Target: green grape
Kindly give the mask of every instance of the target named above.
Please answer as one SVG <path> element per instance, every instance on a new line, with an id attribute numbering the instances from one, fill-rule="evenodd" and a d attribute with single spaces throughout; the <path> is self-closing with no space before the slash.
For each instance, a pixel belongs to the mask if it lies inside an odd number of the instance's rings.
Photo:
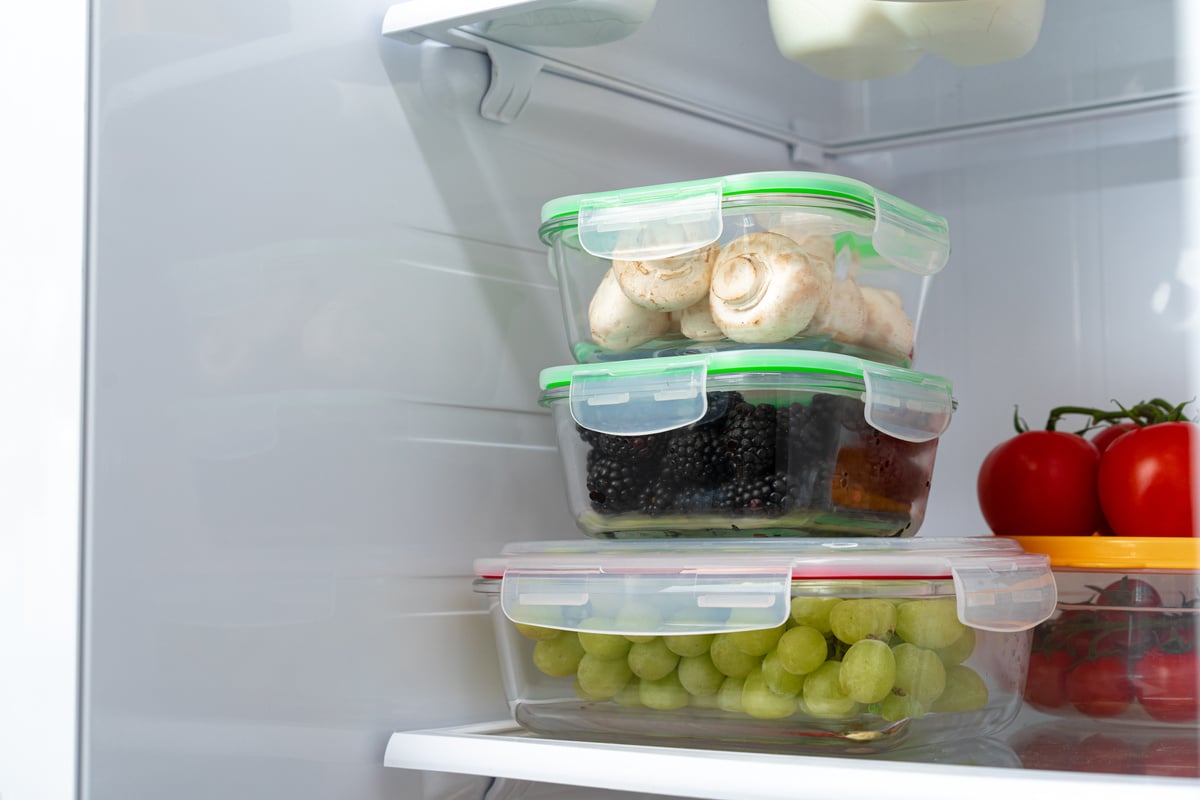
<path id="1" fill-rule="evenodd" d="M 685 707 L 689 702 L 690 696 L 681 684 L 677 673 L 671 671 L 663 677 L 653 680 L 641 679 L 639 689 L 639 696 L 642 704 L 650 708 L 658 710 L 673 710 Z"/>
<path id="2" fill-rule="evenodd" d="M 896 628 L 897 610 L 893 604 L 883 599 L 867 598 L 845 600 L 832 608 L 830 614 L 830 623 L 832 632 L 839 640 L 848 644 L 853 644 L 863 639 L 879 639 L 886 642 Z"/>
<path id="3" fill-rule="evenodd" d="M 577 674 L 573 681 L 573 689 L 575 693 L 579 698 L 589 702 L 600 702 L 609 699 L 609 695 L 598 695 L 590 693 L 584 686 Z"/>
<path id="4" fill-rule="evenodd" d="M 672 672 L 675 668 L 679 660 L 679 656 L 671 652 L 661 638 L 655 637 L 651 641 L 634 643 L 631 647 L 627 657 L 627 663 L 635 675 L 644 680 L 658 680 Z"/>
<path id="5" fill-rule="evenodd" d="M 803 683 L 803 676 L 791 673 L 784 668 L 778 651 L 772 651 L 765 656 L 763 660 L 761 670 L 763 678 L 773 693 L 795 697 L 802 689 Z"/>
<path id="6" fill-rule="evenodd" d="M 631 646 L 631 642 L 622 635 L 617 634 L 580 631 L 578 635 L 582 646 L 587 653 L 598 658 L 611 660 L 625 658 Z M 612 620 L 598 617 L 591 617 L 581 622 L 581 628 L 598 628 L 602 630 L 612 630 Z"/>
<path id="7" fill-rule="evenodd" d="M 841 690 L 839 676 L 842 663 L 834 661 L 827 661 L 805 677 L 802 693 L 804 705 L 811 716 L 822 718 L 840 718 L 850 716 L 858 710 L 859 704 Z"/>
<path id="8" fill-rule="evenodd" d="M 941 598 L 928 600 L 914 600 L 903 603 L 897 608 L 896 632 L 907 642 L 926 649 L 939 649 L 949 647 L 962 635 L 966 628 L 958 619 L 956 602 L 954 598 Z"/>
<path id="9" fill-rule="evenodd" d="M 742 694 L 744 683 L 744 678 L 738 677 L 726 677 L 717 693 L 717 703 L 719 708 L 728 712 L 739 713 L 743 711 L 742 700 Z"/>
<path id="10" fill-rule="evenodd" d="M 550 639 L 539 641 L 535 644 L 532 657 L 534 664 L 541 672 L 554 677 L 567 677 L 575 672 L 584 654 L 584 651 L 575 632 L 565 631 L 560 636 Z"/>
<path id="11" fill-rule="evenodd" d="M 761 670 L 754 670 L 745 679 L 742 691 L 742 705 L 745 713 L 759 719 L 777 719 L 789 716 L 796 711 L 795 695 L 781 695 L 771 691 Z"/>
<path id="12" fill-rule="evenodd" d="M 943 693 L 946 683 L 946 673 L 945 668 L 935 652 L 922 648 L 907 642 L 897 646 L 892 650 L 895 660 L 895 693 L 910 696 L 926 708 Z"/>
<path id="13" fill-rule="evenodd" d="M 725 633 L 716 635 L 710 649 L 710 656 L 715 666 L 724 674 L 731 677 L 744 678 L 753 669 L 761 663 L 761 659 L 747 654 L 740 650 L 731 638 L 732 634 Z"/>
<path id="14" fill-rule="evenodd" d="M 948 646 L 937 650 L 937 654 L 946 667 L 962 663 L 973 653 L 976 641 L 975 629 L 964 626 L 964 630 L 961 636 Z"/>
<path id="15" fill-rule="evenodd" d="M 830 620 L 831 609 L 843 601 L 839 598 L 825 597 L 792 597 L 790 608 L 790 618 L 794 623 L 814 628 L 823 634 L 831 633 Z"/>
<path id="16" fill-rule="evenodd" d="M 890 722 L 896 722 L 906 719 L 918 719 L 924 716 L 926 710 L 919 701 L 909 695 L 899 695 L 894 693 L 889 695 L 882 701 L 879 713 L 886 720 Z"/>
<path id="17" fill-rule="evenodd" d="M 640 680 L 636 677 L 632 677 L 625 685 L 625 686 L 614 695 L 612 699 L 620 705 L 630 707 L 636 707 L 642 705 L 640 698 Z"/>
<path id="18" fill-rule="evenodd" d="M 719 709 L 718 696 L 716 692 L 704 695 L 698 695 L 689 693 L 689 705 L 693 707 L 707 709 Z"/>
<path id="19" fill-rule="evenodd" d="M 871 639 L 863 639 L 852 645 L 844 657 L 839 674 L 839 684 L 843 693 L 860 703 L 869 704 L 883 700 L 891 691 L 896 678 L 897 664 L 891 649 L 882 641 Z"/>
<path id="20" fill-rule="evenodd" d="M 683 635 L 667 636 L 663 637 L 666 646 L 672 652 L 682 657 L 696 656 L 708 653 L 715 634 L 684 634 Z"/>
<path id="21" fill-rule="evenodd" d="M 945 690 L 929 709 L 935 712 L 959 712 L 979 710 L 986 706 L 988 699 L 988 690 L 985 682 L 975 671 L 966 666 L 959 664 L 950 666 L 946 669 Z"/>
<path id="22" fill-rule="evenodd" d="M 714 665 L 708 653 L 703 653 L 696 656 L 682 657 L 679 662 L 677 670 L 680 682 L 691 695 L 714 695 L 719 689 L 726 676 Z"/>
<path id="23" fill-rule="evenodd" d="M 603 659 L 586 652 L 578 664 L 577 677 L 579 684 L 587 694 L 595 698 L 608 698 L 613 696 L 627 684 L 632 677 L 632 671 L 624 660 L 613 660 Z"/>
<path id="24" fill-rule="evenodd" d="M 814 670 L 824 662 L 828 655 L 828 644 L 824 636 L 817 628 L 804 625 L 797 625 L 784 633 L 776 647 L 782 668 L 795 675 L 804 675 Z"/>
<path id="25" fill-rule="evenodd" d="M 537 641 L 552 639 L 558 636 L 562 631 L 558 629 L 544 627 L 522 623 L 513 623 L 520 633 L 527 638 Z"/>
<path id="26" fill-rule="evenodd" d="M 629 630 L 652 631 L 660 630 L 662 625 L 662 616 L 654 606 L 636 603 L 630 603 L 623 607 L 617 614 L 615 620 L 615 630 Z M 644 643 L 652 641 L 658 636 L 647 634 L 628 634 L 625 638 L 634 643 Z"/>
<path id="27" fill-rule="evenodd" d="M 738 649 L 750 656 L 763 656 L 774 648 L 785 631 L 785 625 L 773 628 L 734 632 L 728 635 Z"/>

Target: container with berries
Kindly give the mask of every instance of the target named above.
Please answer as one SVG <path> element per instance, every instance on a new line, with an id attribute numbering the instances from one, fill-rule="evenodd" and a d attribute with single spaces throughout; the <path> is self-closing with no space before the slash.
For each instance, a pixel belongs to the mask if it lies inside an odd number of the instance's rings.
<path id="1" fill-rule="evenodd" d="M 842 354 L 798 350 L 748 349 L 551 368 L 541 372 L 541 403 L 552 410 L 565 469 L 568 505 L 583 533 L 595 538 L 735 536 L 914 536 L 923 521 L 938 440 L 949 425 L 955 406 L 950 383 L 939 377 Z"/>

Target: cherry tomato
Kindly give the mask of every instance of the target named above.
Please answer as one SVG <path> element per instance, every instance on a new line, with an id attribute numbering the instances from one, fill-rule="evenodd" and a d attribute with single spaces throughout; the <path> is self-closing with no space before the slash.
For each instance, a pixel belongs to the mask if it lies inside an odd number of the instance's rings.
<path id="1" fill-rule="evenodd" d="M 981 511 L 989 527 L 996 535 L 1089 535 L 1097 531 L 1103 523 L 1096 482 L 1100 455 L 1094 444 L 1078 435 L 1055 431 L 1025 431 L 995 447 L 985 458 L 978 475 L 977 492 Z"/>
<path id="2" fill-rule="evenodd" d="M 1100 501 L 1104 516 L 1114 533 L 1123 537 L 1176 536 L 1197 536 L 1192 493 L 1193 477 L 1192 460 L 1200 434 L 1195 424 L 1187 422 L 1166 422 L 1149 425 L 1119 437 L 1112 443 L 1101 458 L 1097 477 Z"/>
<path id="3" fill-rule="evenodd" d="M 1127 607 L 1145 607 L 1156 608 L 1162 606 L 1162 599 L 1155 587 L 1143 580 L 1125 576 L 1117 581 L 1111 583 L 1098 591 L 1098 595 L 1095 602 L 1099 605 Z"/>
<path id="4" fill-rule="evenodd" d="M 1111 444 L 1124 434 L 1138 429 L 1140 426 L 1132 422 L 1125 422 L 1116 424 L 1108 425 L 1098 429 L 1090 438 L 1090 440 L 1102 454 L 1106 451 Z"/>
<path id="5" fill-rule="evenodd" d="M 1100 718 L 1118 716 L 1130 706 L 1135 697 L 1133 685 L 1128 675 L 1128 665 L 1125 658 L 1114 656 L 1103 656 L 1077 664 L 1067 675 L 1065 681 L 1065 692 L 1067 700 L 1079 711 L 1088 716 Z"/>
<path id="6" fill-rule="evenodd" d="M 1200 778 L 1200 743 L 1193 735 L 1174 738 L 1159 738 L 1150 742 L 1143 752 L 1141 773 L 1147 775 L 1192 778 Z"/>
<path id="7" fill-rule="evenodd" d="M 1104 733 L 1097 733 L 1085 737 L 1072 751 L 1068 767 L 1071 771 L 1097 773 L 1128 774 L 1136 774 L 1140 769 L 1140 761 L 1138 753 L 1129 742 L 1112 734 Z"/>
<path id="8" fill-rule="evenodd" d="M 1138 700 L 1151 717 L 1164 722 L 1192 722 L 1200 719 L 1200 672 L 1197 668 L 1197 654 L 1195 649 L 1186 652 L 1170 653 L 1156 647 L 1146 652 L 1132 670 L 1132 682 Z"/>
<path id="9" fill-rule="evenodd" d="M 1031 652 L 1027 675 L 1024 698 L 1032 706 L 1041 710 L 1061 708 L 1066 702 L 1065 687 L 1065 677 L 1074 660 L 1073 655 L 1065 650 L 1052 650 Z"/>

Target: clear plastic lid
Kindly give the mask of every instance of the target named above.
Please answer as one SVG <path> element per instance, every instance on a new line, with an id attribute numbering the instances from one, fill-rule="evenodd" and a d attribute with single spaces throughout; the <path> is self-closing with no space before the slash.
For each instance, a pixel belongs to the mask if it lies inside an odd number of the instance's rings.
<path id="1" fill-rule="evenodd" d="M 841 234 L 861 256 L 873 253 L 892 266 L 921 275 L 933 275 L 943 269 L 950 253 L 947 220 L 857 180 L 815 172 L 763 172 L 562 197 L 543 205 L 539 235 L 546 244 L 569 229 L 575 229 L 581 249 L 603 259 L 648 260 L 667 258 L 700 249 L 721 239 L 725 211 L 751 206 L 801 207 L 810 212 L 828 212 L 829 234 Z"/>
<path id="2" fill-rule="evenodd" d="M 563 541 L 511 544 L 498 556 L 475 561 L 481 591 L 499 591 L 501 609 L 513 622 L 557 628 L 635 635 L 714 633 L 775 627 L 786 621 L 797 582 L 832 582 L 833 597 L 840 583 L 887 582 L 891 588 L 909 583 L 916 589 L 933 582 L 952 582 L 960 622 L 976 629 L 1004 632 L 1028 630 L 1051 615 L 1058 596 L 1047 556 L 1027 553 L 1016 542 L 999 536 L 955 539 L 810 539 Z M 581 615 L 583 609 L 614 609 L 610 616 Z M 617 609 L 638 609 L 640 613 L 623 613 Z"/>
<path id="3" fill-rule="evenodd" d="M 730 350 L 700 354 L 547 368 L 539 375 L 542 405 L 568 400 L 573 419 L 584 428 L 614 435 L 646 435 L 682 427 L 702 419 L 708 410 L 708 392 L 764 389 L 861 394 L 866 421 L 877 429 L 903 441 L 922 442 L 937 438 L 948 428 L 955 405 L 951 383 L 944 378 L 841 354 L 798 350 Z"/>

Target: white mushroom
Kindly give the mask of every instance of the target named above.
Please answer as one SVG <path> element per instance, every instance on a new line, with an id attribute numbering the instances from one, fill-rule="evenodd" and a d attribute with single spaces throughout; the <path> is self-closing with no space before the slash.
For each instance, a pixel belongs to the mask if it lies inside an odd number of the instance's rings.
<path id="1" fill-rule="evenodd" d="M 681 331 L 684 336 L 694 341 L 714 341 L 724 338 L 724 334 L 712 317 L 708 294 L 704 298 L 681 312 Z"/>
<path id="2" fill-rule="evenodd" d="M 605 275 L 595 293 L 589 306 L 589 325 L 593 341 L 602 348 L 617 351 L 629 350 L 668 331 L 670 324 L 670 314 L 644 308 L 633 303 L 622 291 L 611 268 Z"/>
<path id="3" fill-rule="evenodd" d="M 826 301 L 819 306 L 811 322 L 804 332 L 816 335 L 829 335 L 833 340 L 849 344 L 855 344 L 861 341 L 867 326 L 867 309 L 862 292 L 854 280 L 848 278 L 835 281 Z"/>
<path id="4" fill-rule="evenodd" d="M 798 242 L 782 235 L 766 232 L 756 232 L 741 236 L 723 247 L 714 266 L 709 298 L 713 319 L 728 338 L 741 343 L 768 343 L 784 341 L 805 328 L 832 288 L 834 244 L 829 236 L 809 236 Z"/>
<path id="5" fill-rule="evenodd" d="M 640 306 L 661 311 L 681 310 L 695 303 L 708 292 L 711 272 L 719 248 L 714 245 L 671 258 L 640 261 L 614 260 L 612 268 L 622 289 L 630 300 Z"/>
<path id="6" fill-rule="evenodd" d="M 892 292 L 863 285 L 861 292 L 867 311 L 867 323 L 865 333 L 860 343 L 863 346 L 896 356 L 907 357 L 911 355 L 914 342 L 914 325 L 898 302 L 899 296 Z"/>

